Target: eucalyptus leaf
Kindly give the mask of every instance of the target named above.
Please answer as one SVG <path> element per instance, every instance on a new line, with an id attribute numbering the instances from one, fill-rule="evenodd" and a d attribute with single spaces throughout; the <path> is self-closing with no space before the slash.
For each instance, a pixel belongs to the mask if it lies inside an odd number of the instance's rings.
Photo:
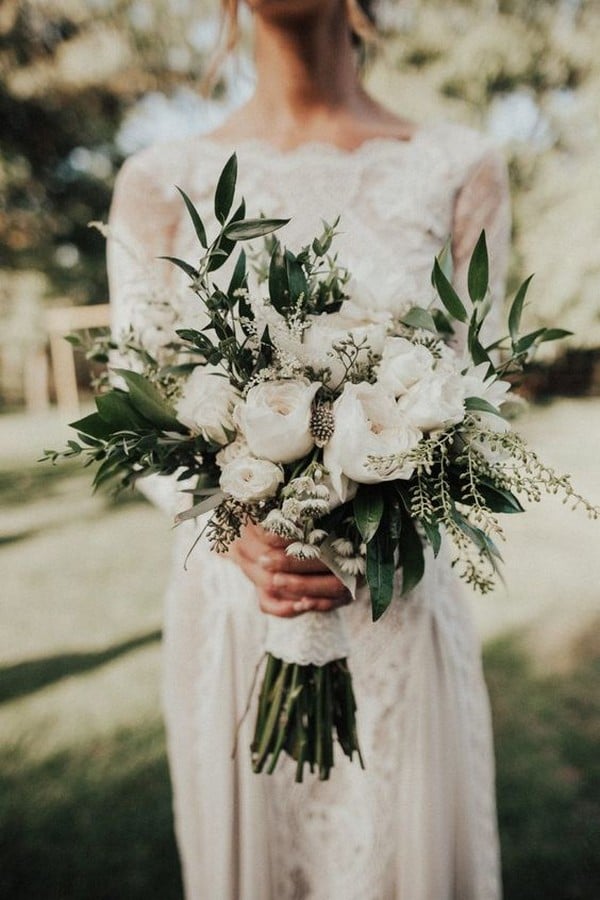
<path id="1" fill-rule="evenodd" d="M 486 504 L 492 512 L 497 513 L 512 514 L 524 512 L 524 509 L 518 498 L 511 492 L 494 484 L 493 482 L 486 478 L 481 478 L 477 485 L 477 488 L 483 497 Z"/>
<path id="2" fill-rule="evenodd" d="M 384 503 L 382 489 L 378 484 L 372 485 L 360 485 L 353 502 L 353 510 L 357 527 L 364 542 L 368 544 L 374 537 L 380 525 L 384 510 Z"/>
<path id="3" fill-rule="evenodd" d="M 442 302 L 452 317 L 461 322 L 466 323 L 468 319 L 467 311 L 463 303 L 446 277 L 436 259 L 433 267 L 432 280 Z"/>
<path id="4" fill-rule="evenodd" d="M 476 304 L 483 300 L 488 290 L 489 282 L 489 265 L 485 231 L 482 231 L 472 254 L 469 265 L 467 279 L 469 295 L 473 303 Z"/>
<path id="5" fill-rule="evenodd" d="M 401 320 L 402 323 L 410 327 L 423 329 L 431 331 L 437 334 L 438 330 L 436 323 L 431 313 L 427 310 L 421 307 L 416 306 L 411 308 Z"/>
<path id="6" fill-rule="evenodd" d="M 201 218 L 195 206 L 186 193 L 178 186 L 176 187 L 183 199 L 192 222 L 195 232 L 202 247 L 206 249 L 208 245 L 205 228 Z"/>
<path id="7" fill-rule="evenodd" d="M 524 336 L 518 340 L 516 342 L 513 346 L 513 351 L 518 355 L 524 353 L 531 348 L 536 341 L 548 330 L 544 328 L 540 328 Z"/>
<path id="8" fill-rule="evenodd" d="M 450 283 L 452 282 L 454 274 L 454 269 L 452 253 L 452 239 L 449 235 L 437 257 L 438 262 L 442 271 Z"/>
<path id="9" fill-rule="evenodd" d="M 177 514 L 174 520 L 176 526 L 185 521 L 196 518 L 200 515 L 220 505 L 225 495 L 221 490 L 219 490 L 204 500 Z"/>
<path id="10" fill-rule="evenodd" d="M 214 207 L 216 218 L 223 225 L 231 209 L 235 192 L 237 177 L 237 157 L 234 152 L 225 165 L 219 178 L 215 194 Z"/>

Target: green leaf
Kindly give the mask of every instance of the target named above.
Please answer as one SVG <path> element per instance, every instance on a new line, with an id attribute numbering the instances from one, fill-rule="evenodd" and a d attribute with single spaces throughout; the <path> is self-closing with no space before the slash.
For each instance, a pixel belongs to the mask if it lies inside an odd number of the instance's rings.
<path id="1" fill-rule="evenodd" d="M 413 589 L 421 580 L 424 574 L 425 564 L 422 541 L 416 530 L 414 519 L 403 509 L 402 520 L 402 526 L 398 543 L 400 555 L 400 564 L 402 568 L 402 596 Z"/>
<path id="2" fill-rule="evenodd" d="M 231 254 L 235 246 L 235 241 L 226 236 L 224 228 L 217 241 L 215 242 L 207 268 L 209 272 L 215 271 L 224 265 Z M 238 222 L 244 218 L 245 214 L 245 202 L 243 198 L 240 204 L 232 216 L 226 228 L 234 222 Z"/>
<path id="3" fill-rule="evenodd" d="M 450 321 L 444 311 L 437 309 L 432 309 L 431 314 L 437 330 L 440 334 L 451 335 L 455 332 L 452 326 Z"/>
<path id="4" fill-rule="evenodd" d="M 228 298 L 233 298 L 236 291 L 244 287 L 246 282 L 246 256 L 243 250 L 240 253 L 235 265 L 227 291 Z"/>
<path id="5" fill-rule="evenodd" d="M 148 428 L 150 424 L 134 407 L 128 394 L 122 391 L 114 390 L 96 397 L 96 405 L 100 416 L 109 427 L 112 433 L 125 430 L 138 432 L 142 429 Z"/>
<path id="6" fill-rule="evenodd" d="M 394 548 L 390 538 L 389 529 L 380 528 L 375 536 L 367 545 L 366 568 L 366 578 L 370 590 L 373 621 L 377 621 L 389 606 L 393 596 L 395 566 L 394 555 Z"/>
<path id="7" fill-rule="evenodd" d="M 552 341 L 562 339 L 573 335 L 573 332 L 564 329 L 556 328 L 549 328 L 544 330 L 544 331 L 540 338 L 540 343 L 543 342 Z"/>
<path id="8" fill-rule="evenodd" d="M 364 542 L 369 543 L 374 537 L 379 527 L 384 511 L 384 503 L 382 489 L 377 483 L 373 485 L 361 485 L 358 490 L 353 502 L 353 511 L 358 529 Z"/>
<path id="9" fill-rule="evenodd" d="M 533 275 L 530 275 L 520 286 L 511 305 L 508 322 L 510 335 L 513 342 L 517 341 L 525 298 Z"/>
<path id="10" fill-rule="evenodd" d="M 224 235 L 234 241 L 247 240 L 263 236 L 277 230 L 287 224 L 291 220 L 285 219 L 251 218 L 229 223 L 224 229 Z"/>
<path id="11" fill-rule="evenodd" d="M 482 231 L 472 254 L 468 270 L 468 275 L 467 279 L 469 295 L 473 303 L 476 304 L 483 300 L 487 292 L 489 284 L 489 267 L 487 247 L 486 242 L 485 231 Z"/>
<path id="12" fill-rule="evenodd" d="M 452 252 L 452 239 L 449 235 L 437 257 L 438 262 L 442 271 L 448 280 L 448 281 L 452 282 L 454 271 Z"/>
<path id="13" fill-rule="evenodd" d="M 501 417 L 501 414 L 497 407 L 496 407 L 483 398 L 477 397 L 468 397 L 465 401 L 465 408 L 468 410 L 479 411 L 494 414 Z"/>
<path id="14" fill-rule="evenodd" d="M 524 512 L 524 509 L 519 500 L 513 493 L 496 485 L 489 478 L 483 478 L 478 482 L 477 487 L 489 509 L 495 513 L 499 513 L 512 514 Z"/>
<path id="15" fill-rule="evenodd" d="M 204 225 L 196 208 L 188 196 L 180 187 L 176 186 L 176 187 L 183 199 L 190 217 L 192 221 L 195 232 L 201 245 L 206 249 L 208 245 Z"/>
<path id="16" fill-rule="evenodd" d="M 428 540 L 432 547 L 434 557 L 438 556 L 442 540 L 439 525 L 435 522 L 429 522 L 422 519 L 421 524 Z"/>
<path id="17" fill-rule="evenodd" d="M 107 426 L 107 422 L 97 413 L 93 413 L 85 417 L 69 424 L 69 426 L 81 434 L 90 436 L 103 441 L 107 441 L 111 434 L 111 429 Z"/>
<path id="18" fill-rule="evenodd" d="M 284 254 L 288 280 L 290 299 L 290 303 L 295 304 L 302 294 L 305 300 L 308 298 L 308 286 L 303 269 L 294 254 L 287 249 Z"/>
<path id="19" fill-rule="evenodd" d="M 167 260 L 171 262 L 177 266 L 181 269 L 194 281 L 199 275 L 199 271 L 185 261 L 175 257 L 169 256 L 160 256 L 159 259 Z"/>
<path id="20" fill-rule="evenodd" d="M 216 218 L 223 225 L 232 206 L 237 178 L 237 157 L 235 153 L 229 159 L 222 171 L 217 184 L 215 195 L 214 207 Z"/>
<path id="21" fill-rule="evenodd" d="M 452 317 L 461 322 L 467 322 L 468 316 L 464 305 L 443 272 L 436 258 L 433 269 L 432 280 L 442 302 Z"/>
<path id="22" fill-rule="evenodd" d="M 175 408 L 163 398 L 155 386 L 144 377 L 138 373 L 122 369 L 114 369 L 115 373 L 121 376 L 126 383 L 132 403 L 136 410 L 157 427 L 163 430 L 187 433 L 188 429 L 177 421 Z"/>
<path id="23" fill-rule="evenodd" d="M 411 308 L 401 320 L 402 323 L 411 327 L 425 329 L 433 332 L 437 334 L 438 330 L 436 323 L 431 313 L 427 310 L 421 307 L 416 306 Z"/>
<path id="24" fill-rule="evenodd" d="M 518 355 L 524 353 L 531 348 L 531 347 L 536 341 L 539 338 L 548 330 L 544 328 L 540 328 L 526 335 L 518 340 L 513 346 L 514 353 Z"/>
<path id="25" fill-rule="evenodd" d="M 278 312 L 282 313 L 289 304 L 289 292 L 288 271 L 283 251 L 278 241 L 274 248 L 270 261 L 268 278 L 269 296 L 273 306 Z"/>

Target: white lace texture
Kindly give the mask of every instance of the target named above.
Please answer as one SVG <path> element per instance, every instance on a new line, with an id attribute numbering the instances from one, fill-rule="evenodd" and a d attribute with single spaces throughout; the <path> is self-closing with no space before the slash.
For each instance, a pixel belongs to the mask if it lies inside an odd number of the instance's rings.
<path id="1" fill-rule="evenodd" d="M 292 619 L 269 617 L 265 642 L 265 649 L 273 655 L 289 663 L 322 666 L 330 662 L 347 657 L 351 650 L 350 645 L 340 610 L 335 609 L 328 616 L 317 612 L 308 612 Z"/>

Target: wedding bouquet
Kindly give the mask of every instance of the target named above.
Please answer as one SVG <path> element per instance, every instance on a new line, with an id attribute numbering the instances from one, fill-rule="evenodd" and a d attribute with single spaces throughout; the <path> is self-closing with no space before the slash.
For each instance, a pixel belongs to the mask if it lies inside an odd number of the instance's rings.
<path id="1" fill-rule="evenodd" d="M 232 214 L 238 165 L 234 154 L 223 169 L 215 193 L 216 236 L 211 241 L 192 201 L 181 191 L 202 250 L 198 264 L 165 257 L 185 272 L 207 320 L 203 328 L 180 328 L 158 358 L 131 337 L 124 348 L 138 360 L 135 369 L 116 368 L 117 383 L 96 397 L 97 412 L 71 424 L 79 435 L 64 452 L 46 451 L 46 459 L 79 455 L 99 464 L 94 480 L 96 487 L 112 481 L 122 488 L 151 473 L 176 474 L 181 481 L 193 480 L 191 506 L 177 516 L 177 523 L 208 514 L 202 529 L 215 553 L 225 553 L 247 523 L 255 523 L 288 541 L 286 552 L 297 559 L 322 559 L 354 594 L 361 583 L 369 588 L 373 621 L 382 617 L 394 596 L 414 589 L 424 574 L 426 544 L 438 555 L 444 533 L 452 542 L 458 574 L 483 593 L 491 589 L 500 558 L 496 542 L 501 533 L 498 514 L 522 512 L 519 496 L 537 500 L 543 491 L 557 493 L 596 516 L 598 511 L 575 493 L 567 477 L 555 474 L 514 432 L 507 417 L 513 398 L 512 384 L 536 345 L 568 335 L 562 329 L 540 329 L 521 336 L 520 324 L 529 278 L 519 289 L 511 305 L 506 336 L 486 346 L 480 335 L 489 310 L 488 257 L 483 232 L 474 250 L 468 272 L 468 299 L 459 298 L 452 285 L 448 248 L 433 262 L 431 306 L 408 306 L 401 315 L 373 315 L 331 248 L 338 223 L 324 224 L 322 234 L 294 254 L 273 236 L 288 220 L 246 217 L 244 200 Z M 333 736 L 350 759 L 360 754 L 343 613 L 309 612 L 293 619 L 269 617 L 266 642 L 267 658 L 251 755 L 255 771 L 273 771 L 282 751 L 297 761 L 296 778 L 302 780 L 305 764 L 326 780 L 334 763 Z M 261 238 L 262 245 L 240 252 L 226 289 L 212 279 L 241 243 Z M 458 350 L 453 340 L 459 328 L 466 334 L 465 347 Z"/>

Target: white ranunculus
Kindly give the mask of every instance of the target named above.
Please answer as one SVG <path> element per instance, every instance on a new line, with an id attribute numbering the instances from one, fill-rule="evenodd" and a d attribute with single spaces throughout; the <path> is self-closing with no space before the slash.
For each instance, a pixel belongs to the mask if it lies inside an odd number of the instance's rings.
<path id="1" fill-rule="evenodd" d="M 386 390 L 398 397 L 404 394 L 410 387 L 433 371 L 435 360 L 430 350 L 426 347 L 401 337 L 391 337 L 386 339 L 383 349 L 382 359 L 378 373 L 378 383 Z"/>
<path id="2" fill-rule="evenodd" d="M 334 434 L 324 449 L 324 463 L 329 473 L 333 486 L 339 495 L 345 500 L 345 488 L 342 475 L 358 483 L 372 483 L 399 478 L 410 478 L 414 467 L 407 465 L 383 477 L 368 466 L 368 459 L 372 456 L 379 457 L 405 453 L 417 445 L 423 434 L 402 413 L 393 397 L 377 386 L 366 383 L 354 384 L 349 383 L 344 386 L 343 393 L 334 404 L 335 426 Z"/>
<path id="3" fill-rule="evenodd" d="M 224 492 L 240 502 L 256 502 L 270 498 L 276 494 L 279 486 L 284 480 L 283 472 L 280 467 L 269 461 L 248 456 L 240 456 L 223 467 L 220 479 L 220 486 Z"/>
<path id="4" fill-rule="evenodd" d="M 450 426 L 459 422 L 464 418 L 464 387 L 462 377 L 451 370 L 440 367 L 412 386 L 398 402 L 399 406 L 414 425 L 426 432 Z"/>
<path id="5" fill-rule="evenodd" d="M 310 325 L 304 333 L 302 345 L 310 364 L 317 369 L 328 367 L 332 371 L 327 385 L 334 389 L 340 385 L 346 373 L 346 365 L 333 346 L 352 336 L 357 345 L 364 343 L 356 357 L 356 364 L 360 365 L 368 361 L 370 352 L 380 356 L 382 352 L 389 322 L 387 314 L 383 320 L 377 321 L 368 318 L 356 307 L 350 304 L 344 304 L 338 312 L 313 317 Z"/>
<path id="6" fill-rule="evenodd" d="M 242 456 L 250 456 L 250 451 L 248 445 L 244 438 L 238 435 L 236 439 L 222 448 L 216 455 L 216 461 L 220 468 L 223 468 L 231 462 Z"/>
<path id="7" fill-rule="evenodd" d="M 177 417 L 187 427 L 202 434 L 206 439 L 217 444 L 226 444 L 230 439 L 226 432 L 233 432 L 235 428 L 233 420 L 233 411 L 240 398 L 239 394 L 226 377 L 220 374 L 213 368 L 197 366 L 189 376 L 184 386 L 182 394 L 176 405 Z"/>
<path id="8" fill-rule="evenodd" d="M 314 440 L 310 430 L 311 409 L 313 400 L 321 385 L 317 382 L 311 383 L 298 380 L 280 380 L 260 383 L 249 390 L 245 400 L 237 409 L 237 419 L 252 453 L 257 457 L 279 463 L 289 463 L 304 457 L 314 447 Z"/>

